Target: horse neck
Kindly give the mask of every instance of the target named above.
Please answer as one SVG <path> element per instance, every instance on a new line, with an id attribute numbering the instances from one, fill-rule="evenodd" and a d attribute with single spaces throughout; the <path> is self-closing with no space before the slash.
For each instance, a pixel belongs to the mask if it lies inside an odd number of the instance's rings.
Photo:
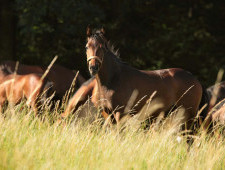
<path id="1" fill-rule="evenodd" d="M 116 56 L 111 52 L 110 51 L 106 51 L 104 54 L 104 59 L 102 63 L 101 67 L 97 75 L 99 82 L 100 80 L 101 85 L 107 86 L 109 84 L 116 73 L 119 72 L 121 66 L 119 62 L 116 60 Z"/>

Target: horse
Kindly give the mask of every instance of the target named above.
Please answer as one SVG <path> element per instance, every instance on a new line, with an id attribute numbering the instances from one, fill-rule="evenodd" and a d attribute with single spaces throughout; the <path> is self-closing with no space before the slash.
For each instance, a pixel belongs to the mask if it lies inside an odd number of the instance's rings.
<path id="1" fill-rule="evenodd" d="M 71 111 L 76 111 L 79 106 L 81 105 L 90 97 L 94 105 L 100 109 L 102 115 L 106 120 L 110 120 L 112 122 L 119 123 L 122 118 L 128 114 L 125 106 L 130 105 L 130 108 L 134 108 L 131 115 L 134 115 L 141 111 L 148 101 L 150 96 L 156 91 L 154 98 L 162 104 L 159 108 L 155 109 L 153 113 L 147 115 L 149 118 L 154 119 L 162 112 L 168 113 L 173 108 L 178 108 L 182 106 L 184 110 L 184 116 L 182 122 L 186 124 L 186 129 L 191 129 L 193 121 L 197 114 L 200 105 L 205 104 L 202 96 L 205 95 L 202 86 L 198 80 L 189 72 L 179 68 L 174 68 L 150 71 L 139 70 L 121 61 L 116 55 L 116 54 L 105 37 L 104 30 L 102 29 L 92 31 L 91 28 L 87 28 L 87 40 L 86 47 L 87 63 L 89 71 L 92 77 L 91 79 L 82 85 L 71 99 L 64 113 L 61 114 L 61 119 L 63 119 L 70 115 Z M 129 99 L 133 96 L 133 102 L 129 102 Z M 206 116 L 202 114 L 203 120 Z M 133 95 L 135 91 L 137 92 L 136 95 Z"/>
<path id="2" fill-rule="evenodd" d="M 0 85 L 0 112 L 2 112 L 2 108 L 5 102 L 8 101 L 8 102 L 13 104 L 17 104 L 22 101 L 23 98 L 27 99 L 27 100 L 26 104 L 32 108 L 35 114 L 36 116 L 38 111 L 37 104 L 38 100 L 41 99 L 45 100 L 47 97 L 47 90 L 48 92 L 52 85 L 52 83 L 46 79 L 42 79 L 42 75 L 33 73 L 24 75 L 17 75 L 12 73 L 10 69 L 5 66 L 1 66 L 0 71 L 0 78 L 1 76 Z"/>
<path id="3" fill-rule="evenodd" d="M 225 81 L 218 83 L 207 88 L 207 94 L 210 102 L 209 107 L 209 111 L 217 104 L 225 98 Z M 213 102 L 212 100 L 214 95 L 215 99 Z"/>
<path id="4" fill-rule="evenodd" d="M 211 118 L 211 122 L 213 122 L 209 125 L 211 126 L 210 128 L 211 132 L 214 132 L 211 134 L 218 135 L 218 139 L 219 137 L 220 139 L 221 135 L 225 135 L 225 127 L 224 129 L 225 121 L 225 97 L 224 99 L 220 101 L 212 107 L 209 113 L 208 113 Z"/>
<path id="5" fill-rule="evenodd" d="M 54 86 L 53 87 L 56 92 L 56 98 L 61 99 L 70 88 L 70 87 L 77 72 L 78 71 L 73 71 L 69 69 L 62 66 L 55 64 L 57 65 L 53 65 L 49 72 L 47 76 L 54 84 Z M 75 90 L 76 90 L 86 81 L 84 77 L 80 74 L 78 74 L 76 79 L 75 82 Z"/>
<path id="6" fill-rule="evenodd" d="M 47 75 L 47 77 L 53 84 L 53 89 L 56 93 L 54 98 L 55 100 L 60 99 L 58 100 L 62 99 L 66 92 L 67 91 L 68 91 L 75 76 L 77 71 L 73 71 L 69 69 L 62 66 L 56 64 L 55 66 L 54 64 Z M 33 73 L 40 74 L 44 74 L 44 73 L 46 69 L 45 67 L 35 66 L 37 65 L 31 65 L 19 64 L 17 71 L 18 74 L 23 75 Z M 86 81 L 82 75 L 80 74 L 79 73 L 75 82 L 75 88 L 76 90 Z M 8 66 L 13 72 L 15 71 L 16 63 L 17 62 L 11 61 L 3 61 L 1 64 Z"/>
<path id="7" fill-rule="evenodd" d="M 214 125 L 216 124 L 220 124 L 224 125 L 225 123 L 225 100 L 221 100 L 218 104 L 217 102 L 217 105 L 214 106 L 211 111 L 212 111 L 212 121 Z"/>

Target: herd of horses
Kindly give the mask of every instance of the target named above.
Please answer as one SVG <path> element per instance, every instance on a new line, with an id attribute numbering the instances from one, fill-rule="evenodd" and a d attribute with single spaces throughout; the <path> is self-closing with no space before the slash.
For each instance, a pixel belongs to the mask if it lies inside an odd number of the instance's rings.
<path id="1" fill-rule="evenodd" d="M 12 61 L 2 61 L 0 65 L 0 110 L 2 110 L 3 105 L 7 102 L 11 103 L 16 104 L 20 102 L 25 98 L 27 100 L 27 104 L 32 107 L 32 108 L 36 115 L 38 112 L 38 105 L 43 103 L 39 101 L 44 101 L 50 96 L 54 93 L 54 100 L 62 99 L 68 89 L 69 89 L 74 78 L 74 74 L 77 72 L 66 68 L 59 65 L 55 65 L 51 68 L 46 77 L 42 77 L 46 70 L 46 68 L 38 66 L 33 66 L 20 64 L 16 70 L 16 62 Z M 82 85 L 86 80 L 80 75 L 78 75 L 75 84 L 76 89 Z"/>
<path id="2" fill-rule="evenodd" d="M 71 98 L 64 112 L 60 116 L 62 120 L 74 112 L 90 98 L 95 107 L 99 109 L 106 122 L 115 123 L 119 123 L 127 115 L 132 116 L 138 114 L 148 105 L 152 108 L 154 103 L 159 105 L 153 109 L 145 110 L 144 119 L 155 120 L 162 112 L 166 118 L 172 111 L 182 109 L 183 113 L 181 123 L 186 126 L 180 127 L 191 130 L 194 122 L 198 117 L 198 122 L 205 130 L 214 122 L 225 123 L 225 105 L 223 99 L 225 99 L 225 81 L 218 84 L 207 89 L 204 89 L 199 81 L 189 72 L 182 69 L 176 68 L 157 70 L 152 71 L 138 70 L 121 61 L 118 57 L 116 52 L 105 37 L 104 29 L 92 29 L 88 27 L 87 30 L 86 56 L 88 68 L 91 78 L 86 81 L 79 73 L 75 83 L 76 92 Z M 57 100 L 61 100 L 70 87 L 74 79 L 76 72 L 59 65 L 53 65 L 46 77 L 42 77 L 46 69 L 45 67 L 25 65 L 20 64 L 16 70 L 16 62 L 12 61 L 4 61 L 0 63 L 0 112 L 3 105 L 6 101 L 16 104 L 25 98 L 36 114 L 38 113 L 37 105 L 43 101 L 54 92 Z M 210 102 L 213 97 L 217 99 L 214 103 Z M 217 94 L 214 93 L 217 87 Z"/>

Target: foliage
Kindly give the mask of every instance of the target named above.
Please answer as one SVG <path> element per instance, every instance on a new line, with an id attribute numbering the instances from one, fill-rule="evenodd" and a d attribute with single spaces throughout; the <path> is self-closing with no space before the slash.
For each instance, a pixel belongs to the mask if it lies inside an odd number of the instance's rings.
<path id="1" fill-rule="evenodd" d="M 215 81 L 217 72 L 225 63 L 225 40 L 225 17 L 224 12 L 225 8 L 225 4 L 223 0 L 212 1 L 206 0 L 189 1 L 167 0 L 147 0 L 143 1 L 139 0 L 122 1 L 116 0 L 113 1 L 99 0 L 88 1 L 84 0 L 59 0 L 55 1 L 51 0 L 16 0 L 15 8 L 18 19 L 17 30 L 17 55 L 19 60 L 26 63 L 38 64 L 42 65 L 48 63 L 56 53 L 60 56 L 59 62 L 74 69 L 80 69 L 83 74 L 86 74 L 85 49 L 85 31 L 88 24 L 92 24 L 99 27 L 104 26 L 106 29 L 107 36 L 120 50 L 121 58 L 136 67 L 143 69 L 155 69 L 173 67 L 180 67 L 188 70 L 198 77 L 206 85 L 210 85 Z"/>
<path id="2" fill-rule="evenodd" d="M 27 62 L 34 64 L 48 64 L 51 60 L 54 55 L 60 55 L 60 63 L 67 63 L 74 68 L 77 66 L 79 70 L 81 63 L 85 63 L 84 49 L 85 43 L 85 35 L 83 33 L 89 23 L 99 23 L 104 17 L 104 13 L 96 6 L 85 1 L 77 1 L 71 0 L 65 1 L 61 0 L 57 1 L 49 0 L 41 0 L 43 1 L 35 0 L 18 0 L 16 5 L 18 13 L 18 20 L 19 18 L 18 27 L 18 56 L 20 56 L 22 61 Z"/>

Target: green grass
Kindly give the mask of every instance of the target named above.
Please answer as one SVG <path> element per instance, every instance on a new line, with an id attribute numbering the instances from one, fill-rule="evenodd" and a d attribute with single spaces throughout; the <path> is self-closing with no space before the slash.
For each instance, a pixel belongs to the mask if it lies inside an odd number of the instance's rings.
<path id="1" fill-rule="evenodd" d="M 149 130 L 137 129 L 130 126 L 119 132 L 116 127 L 117 126 L 105 129 L 96 121 L 90 124 L 87 119 L 76 119 L 69 123 L 63 123 L 59 125 L 52 123 L 52 119 L 56 119 L 57 111 L 48 116 L 46 113 L 45 120 L 35 117 L 29 109 L 25 108 L 21 109 L 21 105 L 7 109 L 0 117 L 0 169 L 92 169 L 225 169 L 225 142 L 223 137 L 213 136 L 198 135 L 192 146 L 189 147 L 184 137 L 179 144 L 176 139 L 179 134 L 174 132 L 174 129 L 160 128 L 156 131 Z"/>

